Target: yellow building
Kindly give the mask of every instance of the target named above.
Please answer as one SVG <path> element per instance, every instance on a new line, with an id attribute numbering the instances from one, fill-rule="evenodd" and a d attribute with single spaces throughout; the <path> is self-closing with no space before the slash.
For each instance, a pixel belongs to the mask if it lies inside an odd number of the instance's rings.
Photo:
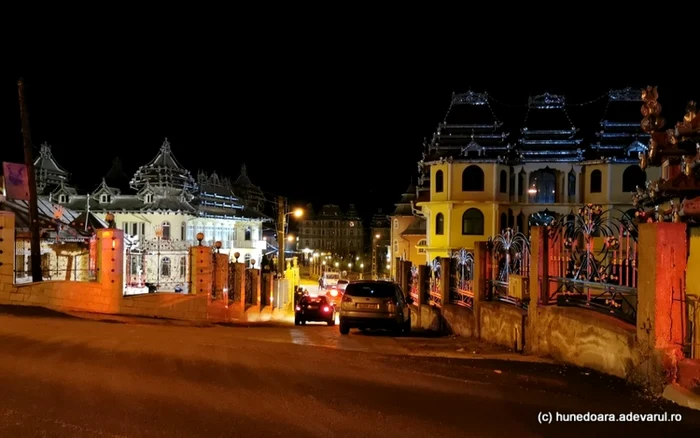
<path id="1" fill-rule="evenodd" d="M 486 94 L 472 92 L 454 95 L 444 122 L 440 124 L 419 165 L 425 190 L 429 188 L 429 195 L 421 196 L 418 203 L 427 221 L 426 260 L 449 256 L 456 250 L 474 248 L 475 242 L 484 241 L 509 227 L 528 234 L 530 226 L 547 224 L 557 215 L 567 215 L 584 203 L 600 204 L 606 209 L 611 209 L 633 215 L 632 192 L 646 183 L 647 174 L 638 167 L 638 154 L 646 149 L 649 136 L 640 130 L 641 91 L 629 89 L 609 91 L 600 127 L 593 126 L 583 132 L 576 126 L 563 96 L 546 94 L 529 98 L 524 122 L 521 129 L 508 129 L 499 119 Z M 649 180 L 659 177 L 649 174 Z"/>
<path id="2" fill-rule="evenodd" d="M 417 201 L 416 187 L 411 183 L 403 194 L 399 202 L 395 204 L 395 210 L 389 217 L 390 222 L 391 260 L 391 276 L 396 279 L 397 271 L 397 260 L 406 260 L 411 261 L 413 265 L 425 264 L 425 255 L 426 235 L 425 220 L 419 213 L 414 215 L 414 206 L 411 204 Z"/>

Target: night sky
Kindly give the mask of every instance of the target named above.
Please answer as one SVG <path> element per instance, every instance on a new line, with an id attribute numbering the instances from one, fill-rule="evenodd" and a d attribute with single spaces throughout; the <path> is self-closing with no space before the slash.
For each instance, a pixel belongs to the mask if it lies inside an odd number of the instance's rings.
<path id="1" fill-rule="evenodd" d="M 683 113 L 687 99 L 700 100 L 700 83 L 686 85 L 689 75 L 680 69 L 642 68 L 634 55 L 601 62 L 599 54 L 551 57 L 545 65 L 542 57 L 514 52 L 511 57 L 473 54 L 461 55 L 432 47 L 374 45 L 362 48 L 349 43 L 332 51 L 317 47 L 293 50 L 282 46 L 271 48 L 265 57 L 252 50 L 240 50 L 234 55 L 213 57 L 213 48 L 189 52 L 178 48 L 121 50 L 100 55 L 49 53 L 61 62 L 36 56 L 19 57 L 0 72 L 0 109 L 4 117 L 0 132 L 0 161 L 22 162 L 22 147 L 16 83 L 19 76 L 25 77 L 34 145 L 49 142 L 59 163 L 73 173 L 75 181 L 83 190 L 95 188 L 115 157 L 121 157 L 128 174 L 154 157 L 166 136 L 180 162 L 195 173 L 199 168 L 236 178 L 242 162 L 246 162 L 250 178 L 268 193 L 287 196 L 294 202 L 357 204 L 365 214 L 377 207 L 390 208 L 415 175 L 424 137 L 430 137 L 447 111 L 452 92 L 487 91 L 501 103 L 493 107 L 502 119 L 521 128 L 527 96 L 545 92 L 566 94 L 568 104 L 594 100 L 611 88 L 658 86 L 666 118 L 674 124 Z M 580 114 L 581 124 L 595 125 L 602 115 L 602 107 L 592 105 Z"/>

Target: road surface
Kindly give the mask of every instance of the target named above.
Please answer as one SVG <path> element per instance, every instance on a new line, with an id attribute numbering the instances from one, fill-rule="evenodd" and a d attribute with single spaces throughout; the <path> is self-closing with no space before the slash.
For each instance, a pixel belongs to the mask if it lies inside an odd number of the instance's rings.
<path id="1" fill-rule="evenodd" d="M 341 339 L 335 327 L 318 326 L 224 327 L 188 327 L 100 322 L 53 315 L 46 311 L 47 316 L 0 316 L 0 437 L 360 437 L 394 437 L 619 436 L 623 433 L 681 433 L 700 437 L 700 412 L 646 400 L 617 380 L 581 369 L 541 363 L 420 357 L 411 355 L 422 349 L 455 347 L 457 340 L 420 338 L 399 339 L 354 333 Z M 539 412 L 653 413 L 666 411 L 683 414 L 681 423 L 563 423 L 542 425 L 537 422 Z"/>

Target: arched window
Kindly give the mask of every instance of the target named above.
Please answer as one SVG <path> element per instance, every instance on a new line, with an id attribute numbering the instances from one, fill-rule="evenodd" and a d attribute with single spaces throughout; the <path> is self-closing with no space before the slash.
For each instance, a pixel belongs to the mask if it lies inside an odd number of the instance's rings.
<path id="1" fill-rule="evenodd" d="M 399 252 L 399 245 L 398 240 L 394 240 L 394 252 L 395 254 Z"/>
<path id="2" fill-rule="evenodd" d="M 250 226 L 245 229 L 244 240 L 246 241 L 250 241 L 251 239 L 252 234 Z"/>
<path id="3" fill-rule="evenodd" d="M 467 192 L 479 192 L 484 190 L 484 173 L 482 169 L 478 166 L 474 165 L 470 165 L 463 171 L 462 176 L 462 191 Z"/>
<path id="4" fill-rule="evenodd" d="M 66 203 L 67 200 L 66 195 L 62 194 L 60 196 L 59 194 L 58 201 L 60 203 Z"/>
<path id="5" fill-rule="evenodd" d="M 394 229 L 398 229 L 399 227 L 399 221 L 398 219 L 394 219 Z"/>
<path id="6" fill-rule="evenodd" d="M 187 233 L 187 225 L 184 221 L 181 225 L 181 234 L 180 239 L 184 241 L 185 239 L 186 241 Z"/>
<path id="7" fill-rule="evenodd" d="M 100 203 L 109 203 L 110 201 L 110 196 L 107 194 L 103 194 L 101 195 L 100 196 Z"/>
<path id="8" fill-rule="evenodd" d="M 590 193 L 602 193 L 602 172 L 596 169 L 591 172 L 590 177 Z"/>
<path id="9" fill-rule="evenodd" d="M 251 259 L 251 255 L 249 254 L 245 254 L 244 259 L 245 267 L 247 268 L 251 268 L 251 263 L 250 265 Z"/>
<path id="10" fill-rule="evenodd" d="M 639 165 L 632 165 L 627 167 L 623 173 L 622 180 L 622 191 L 626 193 L 631 192 L 635 192 L 637 187 L 644 188 L 646 183 L 646 173 L 641 169 Z"/>
<path id="11" fill-rule="evenodd" d="M 438 193 L 442 193 L 444 189 L 443 172 L 442 170 L 438 170 L 435 175 L 435 192 Z"/>
<path id="12" fill-rule="evenodd" d="M 474 208 L 470 208 L 463 213 L 462 220 L 462 235 L 484 235 L 484 216 L 482 212 L 478 209 Z"/>
<path id="13" fill-rule="evenodd" d="M 500 230 L 502 231 L 506 229 L 507 228 L 508 218 L 506 214 L 507 213 L 501 213 L 500 218 Z"/>
<path id="14" fill-rule="evenodd" d="M 145 203 L 153 203 L 153 194 L 149 194 L 151 193 L 145 195 Z"/>
<path id="15" fill-rule="evenodd" d="M 161 259 L 161 266 L 160 275 L 163 277 L 169 277 L 171 274 L 171 261 L 169 257 L 165 257 Z"/>
<path id="16" fill-rule="evenodd" d="M 180 259 L 180 264 L 179 268 L 180 272 L 180 277 L 184 277 L 186 276 L 186 272 L 187 258 L 184 256 L 183 255 Z"/>
<path id="17" fill-rule="evenodd" d="M 427 245 L 427 241 L 426 239 L 423 239 L 419 240 L 416 246 L 418 247 L 418 254 L 422 254 L 426 253 L 425 245 L 426 247 Z"/>
<path id="18" fill-rule="evenodd" d="M 545 204 L 551 204 L 555 202 L 556 198 L 556 175 L 553 169 L 546 168 L 544 169 L 540 169 L 531 173 L 528 189 L 528 198 L 530 203 Z"/>
<path id="19" fill-rule="evenodd" d="M 499 186 L 500 193 L 507 193 L 508 176 L 506 171 L 501 169 L 500 173 L 500 177 Z"/>
<path id="20" fill-rule="evenodd" d="M 438 213 L 435 218 L 435 231 L 436 235 L 443 235 L 444 233 L 444 217 L 442 213 Z"/>
<path id="21" fill-rule="evenodd" d="M 168 221 L 164 221 L 162 224 L 162 239 L 167 240 L 171 239 L 170 224 Z"/>

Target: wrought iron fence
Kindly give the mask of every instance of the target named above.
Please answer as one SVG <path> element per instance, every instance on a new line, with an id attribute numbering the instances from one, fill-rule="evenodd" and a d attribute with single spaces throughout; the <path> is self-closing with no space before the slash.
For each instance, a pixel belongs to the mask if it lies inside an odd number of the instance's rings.
<path id="1" fill-rule="evenodd" d="M 442 305 L 442 298 L 440 281 L 441 275 L 441 267 L 440 258 L 436 257 L 429 265 L 429 283 L 427 301 L 428 304 L 440 308 Z"/>
<path id="2" fill-rule="evenodd" d="M 473 309 L 474 296 L 473 290 L 474 272 L 474 254 L 466 249 L 460 249 L 453 257 L 452 263 L 450 265 L 450 303 Z"/>
<path id="3" fill-rule="evenodd" d="M 624 213 L 619 211 L 619 218 L 614 214 L 615 210 L 603 210 L 600 205 L 588 204 L 578 209 L 577 213 L 562 218 L 548 227 L 548 268 L 549 284 L 545 285 L 547 294 L 547 302 L 561 305 L 574 305 L 610 314 L 633 324 L 636 324 L 638 271 L 637 268 L 637 245 L 638 231 L 636 225 L 624 219 Z"/>
<path id="4" fill-rule="evenodd" d="M 420 288 L 419 277 L 419 270 L 417 266 L 411 266 L 410 275 L 410 286 L 409 294 L 416 304 L 418 302 Z"/>
<path id="5" fill-rule="evenodd" d="M 487 268 L 487 299 L 500 301 L 512 304 L 520 307 L 527 308 L 529 301 L 529 295 L 527 285 L 530 267 L 530 239 L 522 233 L 507 227 L 501 234 L 489 238 L 487 245 L 489 264 Z M 525 277 L 525 281 L 517 291 L 511 288 L 510 279 L 513 274 Z"/>

